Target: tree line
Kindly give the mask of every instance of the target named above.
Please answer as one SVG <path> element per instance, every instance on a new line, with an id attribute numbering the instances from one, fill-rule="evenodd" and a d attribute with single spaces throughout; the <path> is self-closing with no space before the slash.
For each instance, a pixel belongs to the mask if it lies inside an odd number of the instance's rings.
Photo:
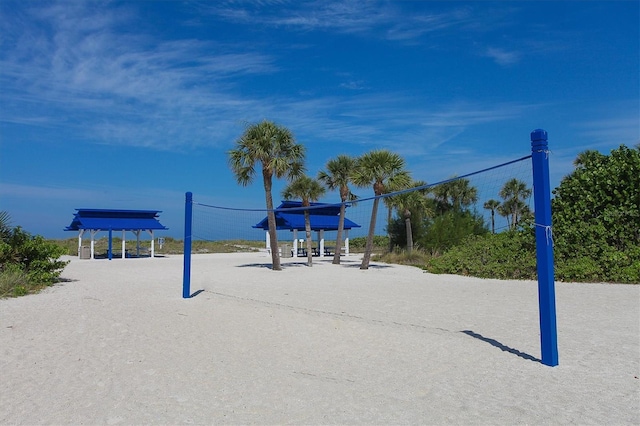
<path id="1" fill-rule="evenodd" d="M 248 126 L 236 142 L 234 149 L 228 151 L 228 161 L 238 183 L 245 186 L 252 182 L 258 171 L 262 173 L 269 228 L 270 247 L 278 247 L 272 194 L 273 178 L 285 178 L 290 182 L 281 194 L 286 200 L 300 199 L 304 208 L 323 197 L 327 189 L 338 191 L 341 204 L 335 254 L 332 262 L 339 265 L 346 203 L 357 199 L 350 186 L 373 188 L 374 197 L 361 269 L 367 269 L 371 259 L 377 216 L 381 198 L 387 207 L 387 228 L 391 250 L 395 246 L 404 247 L 410 254 L 414 248 L 414 240 L 424 247 L 431 247 L 434 252 L 446 248 L 469 234 L 480 234 L 488 231 L 480 214 L 469 209 L 478 199 L 478 192 L 468 179 L 455 178 L 434 187 L 428 187 L 426 182 L 413 180 L 404 160 L 400 155 L 386 150 L 374 150 L 357 157 L 342 155 L 328 161 L 324 169 L 318 172 L 315 178 L 304 173 L 305 146 L 296 143 L 291 132 L 282 126 L 267 120 Z M 509 218 L 509 228 L 514 228 L 531 214 L 525 201 L 532 193 L 525 183 L 516 179 L 510 179 L 503 187 L 499 194 L 503 201 L 489 200 L 484 207 L 491 211 L 492 223 L 490 232 L 495 232 L 495 213 Z M 307 251 L 307 265 L 312 266 L 311 233 L 309 210 L 304 210 Z M 440 246 L 429 242 L 430 235 L 443 235 L 455 229 L 460 235 Z M 278 250 L 271 250 L 272 269 L 281 270 Z M 398 232 L 398 220 L 404 222 L 403 233 Z M 382 194 L 401 193 L 382 198 Z M 393 212 L 398 212 L 395 220 Z"/>
<path id="2" fill-rule="evenodd" d="M 323 196 L 327 189 L 338 191 L 341 203 L 338 234 L 333 263 L 339 264 L 346 202 L 357 200 L 350 187 L 368 187 L 373 189 L 374 199 L 361 268 L 367 270 L 372 256 L 379 203 L 382 198 L 387 210 L 388 253 L 399 247 L 410 257 L 417 246 L 426 255 L 421 266 L 432 272 L 465 274 L 483 277 L 536 279 L 533 213 L 526 202 L 533 192 L 525 183 L 515 178 L 504 183 L 498 194 L 499 199 L 488 199 L 482 206 L 490 213 L 490 225 L 474 207 L 478 200 L 478 192 L 468 179 L 454 178 L 435 186 L 428 186 L 426 182 L 413 180 L 402 157 L 387 150 L 374 150 L 357 157 L 342 155 L 328 161 L 324 169 L 314 177 L 306 175 L 304 165 L 305 147 L 296 143 L 291 131 L 267 120 L 248 126 L 228 154 L 230 167 L 240 185 L 248 185 L 260 171 L 264 184 L 271 247 L 278 247 L 272 196 L 272 178 L 286 178 L 289 182 L 282 194 L 285 199 L 299 198 L 306 207 Z M 556 278 L 568 281 L 640 282 L 640 144 L 632 149 L 622 145 L 608 155 L 591 150 L 580 153 L 574 163 L 575 170 L 561 181 L 560 186 L 553 190 L 552 215 Z M 496 232 L 496 216 L 504 217 L 507 224 L 505 232 Z M 281 270 L 278 250 L 271 250 L 273 270 Z M 307 211 L 305 222 L 307 246 L 311 244 L 310 220 Z M 308 246 L 308 266 L 312 265 L 311 250 Z"/>

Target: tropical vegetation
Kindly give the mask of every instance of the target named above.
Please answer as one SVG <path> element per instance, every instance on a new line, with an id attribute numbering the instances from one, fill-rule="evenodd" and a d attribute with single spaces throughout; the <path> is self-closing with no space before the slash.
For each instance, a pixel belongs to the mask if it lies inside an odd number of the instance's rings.
<path id="1" fill-rule="evenodd" d="M 46 240 L 41 236 L 34 236 L 23 230 L 20 226 L 12 227 L 10 215 L 4 211 L 0 211 L 0 297 L 19 296 L 36 292 L 55 283 L 68 262 L 60 260 L 61 255 L 66 254 L 65 250 L 54 243 Z"/>
<path id="2" fill-rule="evenodd" d="M 373 204 L 370 223 L 367 238 L 367 243 L 360 269 L 368 269 L 372 253 L 378 207 L 381 195 L 389 192 L 389 187 L 396 187 L 408 185 L 410 181 L 410 174 L 405 168 L 405 162 L 403 158 L 397 154 L 386 150 L 375 150 L 365 154 L 358 158 L 352 179 L 355 184 L 360 187 L 372 186 L 375 196 Z"/>
<path id="3" fill-rule="evenodd" d="M 349 186 L 352 182 L 352 176 L 357 164 L 356 158 L 345 155 L 339 155 L 334 159 L 329 160 L 326 165 L 326 170 L 321 170 L 318 174 L 318 180 L 324 184 L 330 190 L 338 190 L 341 201 L 335 251 L 332 264 L 340 264 L 346 206 L 346 202 L 356 200 L 356 195 L 352 193 Z"/>
<path id="4" fill-rule="evenodd" d="M 557 279 L 565 281 L 640 283 L 640 145 L 633 149 L 621 146 L 607 155 L 594 151 L 585 151 L 579 155 L 574 163 L 576 169 L 563 179 L 558 187 L 553 191 L 552 208 L 552 238 L 554 246 L 555 274 Z M 469 237 L 440 256 L 431 258 L 425 265 L 426 270 L 438 273 L 445 272 L 497 278 L 536 278 L 535 241 L 531 212 L 516 201 L 518 192 L 521 198 L 529 194 L 529 189 L 508 181 L 500 194 L 504 199 L 501 205 L 512 206 L 503 208 L 485 205 L 485 209 L 493 208 L 509 219 L 510 228 L 507 232 Z"/>
<path id="5" fill-rule="evenodd" d="M 239 184 L 246 186 L 252 182 L 256 173 L 256 166 L 260 164 L 265 195 L 266 205 L 273 270 L 281 270 L 276 229 L 276 223 L 272 195 L 273 177 L 292 180 L 304 174 L 304 164 L 305 150 L 304 146 L 296 143 L 293 135 L 287 128 L 270 121 L 265 120 L 256 124 L 248 125 L 244 132 L 236 142 L 234 149 L 228 151 L 228 163 Z"/>
<path id="6" fill-rule="evenodd" d="M 268 212 L 272 214 L 271 179 L 285 177 L 291 181 L 283 194 L 287 198 L 300 198 L 305 206 L 321 197 L 322 193 L 295 189 L 295 183 L 316 191 L 322 183 L 329 191 L 338 191 L 341 205 L 338 235 L 333 263 L 339 264 L 346 205 L 357 201 L 350 186 L 373 188 L 372 210 L 366 238 L 351 239 L 351 248 L 364 251 L 360 269 L 367 269 L 375 251 L 378 260 L 418 264 L 430 272 L 467 274 L 484 277 L 509 278 L 536 278 L 534 214 L 529 207 L 532 190 L 526 183 L 516 178 L 507 179 L 493 198 L 479 204 L 478 189 L 466 178 L 453 177 L 435 186 L 412 180 L 403 158 L 389 150 L 373 150 L 356 158 L 340 155 L 328 161 L 315 180 L 304 175 L 304 149 L 294 143 L 290 131 L 267 121 L 248 127 L 229 155 L 229 163 L 239 183 L 245 186 L 252 181 L 257 163 L 261 164 Z M 640 283 L 640 147 L 629 148 L 624 145 L 607 155 L 594 151 L 584 151 L 575 161 L 575 170 L 553 191 L 552 210 L 556 278 L 567 280 Z M 387 211 L 386 236 L 375 235 L 379 201 L 384 200 Z M 271 246 L 276 247 L 275 225 L 269 222 Z M 274 270 L 280 268 L 277 250 L 272 250 Z M 504 218 L 506 226 L 498 225 L 496 215 Z M 488 219 L 478 209 L 487 211 Z M 310 244 L 309 226 L 305 223 Z"/>
<path id="7" fill-rule="evenodd" d="M 302 200 L 301 204 L 304 209 L 304 216 L 306 236 L 307 252 L 307 266 L 312 266 L 313 263 L 312 258 L 313 254 L 312 249 L 311 228 L 309 204 L 318 200 L 326 191 L 324 187 L 317 181 L 307 176 L 301 176 L 293 181 L 283 190 L 282 195 L 286 200 L 290 200 L 294 198 L 298 198 Z"/>
<path id="8" fill-rule="evenodd" d="M 606 155 L 591 150 L 581 153 L 574 162 L 575 170 L 561 181 L 559 187 L 554 190 L 552 202 L 554 247 L 558 274 L 561 278 L 585 281 L 640 282 L 640 144 L 633 149 L 623 145 Z"/>

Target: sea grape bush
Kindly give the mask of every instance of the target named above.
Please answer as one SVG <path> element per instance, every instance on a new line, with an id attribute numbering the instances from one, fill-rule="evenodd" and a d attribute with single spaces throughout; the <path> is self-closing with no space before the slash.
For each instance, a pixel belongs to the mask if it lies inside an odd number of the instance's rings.
<path id="1" fill-rule="evenodd" d="M 578 156 L 574 163 L 576 167 L 572 173 L 564 178 L 555 190 L 552 202 L 554 245 L 558 278 L 568 280 L 600 281 L 630 283 L 640 283 L 640 145 L 634 149 L 622 145 L 617 149 L 612 150 L 609 156 L 595 151 L 585 151 Z"/>
<path id="2" fill-rule="evenodd" d="M 6 223 L 1 226 L 2 228 L 0 243 L 0 297 L 15 296 L 26 294 L 55 283 L 68 262 L 59 260 L 62 255 L 66 254 L 66 250 L 52 242 L 46 240 L 40 236 L 33 236 L 19 227 L 9 228 Z"/>

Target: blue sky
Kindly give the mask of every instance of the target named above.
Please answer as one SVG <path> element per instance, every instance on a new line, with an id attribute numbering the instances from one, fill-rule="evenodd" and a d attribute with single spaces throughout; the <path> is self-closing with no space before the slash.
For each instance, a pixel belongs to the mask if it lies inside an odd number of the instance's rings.
<path id="1" fill-rule="evenodd" d="M 573 170 L 572 161 L 583 150 L 596 149 L 606 153 L 622 144 L 632 146 L 640 142 L 639 105 L 639 1 L 434 2 L 430 1 L 107 1 L 0 1 L 0 210 L 9 211 L 15 224 L 52 239 L 76 236 L 61 230 L 71 222 L 74 208 L 162 209 L 161 222 L 172 229 L 167 235 L 182 235 L 185 191 L 192 191 L 196 200 L 214 205 L 259 208 L 265 205 L 261 180 L 246 188 L 238 186 L 228 167 L 226 154 L 247 124 L 269 119 L 288 127 L 307 149 L 307 170 L 312 176 L 337 154 L 359 155 L 372 149 L 388 148 L 404 156 L 414 177 L 431 183 L 530 154 L 529 132 L 539 127 L 548 131 L 551 155 L 552 187 Z M 276 202 L 285 182 L 275 183 Z M 338 197 L 330 193 L 323 201 L 334 202 Z M 359 189 L 357 194 L 370 197 L 369 190 Z"/>

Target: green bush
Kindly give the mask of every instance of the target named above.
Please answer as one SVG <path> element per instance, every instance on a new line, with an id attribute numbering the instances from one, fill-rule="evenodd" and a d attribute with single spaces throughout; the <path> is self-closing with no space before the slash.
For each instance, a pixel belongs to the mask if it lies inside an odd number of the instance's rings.
<path id="1" fill-rule="evenodd" d="M 16 296 L 34 292 L 57 281 L 62 271 L 68 262 L 60 261 L 59 258 L 66 253 L 66 249 L 46 240 L 40 236 L 32 236 L 18 226 L 3 235 L 0 244 L 0 297 Z"/>
<path id="2" fill-rule="evenodd" d="M 381 236 L 375 235 L 373 241 L 374 251 L 387 250 L 389 243 L 389 238 L 386 236 Z M 363 250 L 366 245 L 367 237 L 357 237 L 349 239 L 350 250 L 356 251 Z"/>
<path id="3" fill-rule="evenodd" d="M 483 235 L 489 232 L 484 223 L 483 217 L 475 212 L 452 210 L 437 216 L 429 223 L 425 236 L 418 240 L 418 244 L 429 252 L 435 255 L 446 252 L 449 249 L 460 244 L 470 235 Z"/>
<path id="4" fill-rule="evenodd" d="M 8 264 L 0 273 L 0 298 L 11 296 L 17 296 L 22 295 L 26 292 L 26 288 L 29 287 L 29 280 L 19 264 Z"/>
<path id="5" fill-rule="evenodd" d="M 419 249 L 413 249 L 409 255 L 408 250 L 402 250 L 397 248 L 393 252 L 380 255 L 374 257 L 374 260 L 393 264 L 398 264 L 416 266 L 422 267 L 428 260 L 429 256 Z"/>
<path id="6" fill-rule="evenodd" d="M 532 229 L 521 231 L 512 231 L 495 234 L 473 235 L 463 240 L 461 244 L 451 248 L 441 256 L 434 256 L 425 264 L 424 269 L 433 273 L 443 273 L 474 276 L 484 278 L 515 279 L 535 279 L 537 275 L 536 267 L 535 240 Z"/>
<path id="7" fill-rule="evenodd" d="M 572 173 L 564 178 L 558 188 L 553 191 L 555 196 L 552 201 L 553 223 L 557 272 L 558 278 L 575 281 L 597 281 L 631 283 L 640 283 L 640 176 L 640 146 L 633 150 L 623 145 L 606 155 L 593 151 L 586 151 L 580 154 L 574 163 L 576 167 Z"/>

